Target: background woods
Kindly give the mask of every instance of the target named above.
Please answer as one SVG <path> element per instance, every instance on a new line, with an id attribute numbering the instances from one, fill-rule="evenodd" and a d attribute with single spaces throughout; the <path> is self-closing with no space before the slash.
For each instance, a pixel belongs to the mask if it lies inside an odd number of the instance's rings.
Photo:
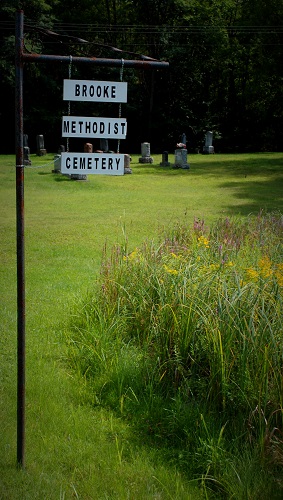
<path id="1" fill-rule="evenodd" d="M 252 0 L 143 0 L 131 1 L 127 0 L 69 1 L 67 10 L 62 0 L 32 0 L 20 1 L 2 0 L 0 8 L 0 93 L 1 97 L 0 118 L 3 132 L 0 153 L 12 153 L 14 149 L 14 26 L 16 8 L 23 8 L 25 15 L 25 48 L 34 52 L 116 58 L 139 58 L 143 55 L 168 61 L 170 65 L 169 70 L 124 70 L 123 79 L 129 82 L 127 103 L 121 109 L 128 122 L 128 138 L 121 143 L 121 152 L 139 151 L 141 141 L 150 141 L 154 151 L 173 150 L 183 132 L 187 134 L 189 152 L 202 148 L 205 130 L 213 130 L 216 151 L 282 151 L 283 110 L 282 63 L 283 41 L 283 0 L 258 1 L 255 9 Z M 67 112 L 67 104 L 62 101 L 62 81 L 69 76 L 66 64 L 27 64 L 24 69 L 24 108 L 25 132 L 29 135 L 30 147 L 35 149 L 35 135 L 44 134 L 47 150 L 56 151 L 61 141 L 61 116 Z M 72 66 L 72 77 L 88 79 L 120 79 L 120 69 Z M 78 113 L 118 116 L 118 106 L 100 108 L 97 104 L 91 109 L 83 109 L 72 103 L 72 114 Z"/>

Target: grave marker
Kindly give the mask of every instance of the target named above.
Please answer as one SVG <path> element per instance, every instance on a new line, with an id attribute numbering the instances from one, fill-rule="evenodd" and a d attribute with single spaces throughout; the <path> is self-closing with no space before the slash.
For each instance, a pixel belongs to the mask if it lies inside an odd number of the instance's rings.
<path id="1" fill-rule="evenodd" d="M 212 144 L 213 138 L 213 132 L 211 131 L 207 131 L 205 137 L 205 144 L 203 147 L 203 154 L 213 154 L 214 152 L 214 148 Z"/>
<path id="2" fill-rule="evenodd" d="M 47 154 L 47 152 L 45 148 L 44 147 L 44 136 L 42 135 L 37 135 L 36 137 L 37 151 L 37 155 L 39 156 L 43 156 Z"/>
<path id="3" fill-rule="evenodd" d="M 145 142 L 141 144 L 141 155 L 142 155 L 139 159 L 139 163 L 145 164 L 147 163 L 151 164 L 153 163 L 153 159 L 150 155 L 150 143 L 146 142 Z"/>
<path id="4" fill-rule="evenodd" d="M 162 154 L 162 163 L 161 161 L 160 166 L 169 166 L 171 165 L 169 161 L 168 160 L 168 151 L 164 151 Z"/>

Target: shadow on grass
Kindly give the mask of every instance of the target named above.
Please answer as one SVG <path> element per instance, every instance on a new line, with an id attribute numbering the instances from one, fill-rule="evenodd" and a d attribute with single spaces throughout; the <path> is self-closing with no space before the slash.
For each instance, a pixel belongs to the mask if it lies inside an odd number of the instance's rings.
<path id="1" fill-rule="evenodd" d="M 220 183 L 219 187 L 224 190 L 228 189 L 234 191 L 230 195 L 237 199 L 238 199 L 240 203 L 237 207 L 239 215 L 246 215 L 257 212 L 261 209 L 268 211 L 276 211 L 283 212 L 283 175 L 264 181 L 245 180 L 245 182 L 232 182 Z M 231 207 L 232 208 L 227 207 L 227 212 L 235 213 L 235 206 Z M 244 202 L 249 199 L 249 203 Z M 243 204 L 241 204 L 241 200 L 243 200 Z"/>
<path id="2" fill-rule="evenodd" d="M 73 180 L 68 176 L 59 174 L 58 174 L 52 174 L 55 176 L 53 177 L 55 182 L 69 182 Z"/>
<path id="3" fill-rule="evenodd" d="M 134 172 L 138 174 L 144 173 L 166 175 L 166 176 L 179 175 L 186 175 L 190 173 L 197 175 L 205 174 L 211 176 L 228 175 L 235 176 L 260 175 L 269 173 L 274 174 L 283 174 L 283 155 L 275 158 L 266 157 L 263 155 L 255 156 L 248 158 L 245 156 L 231 157 L 230 155 L 225 158 L 225 155 L 211 157 L 207 156 L 200 156 L 198 155 L 187 158 L 191 169 L 174 168 L 173 163 L 171 166 L 165 167 L 155 164 L 149 165 L 151 164 L 133 164 Z"/>
<path id="4" fill-rule="evenodd" d="M 278 211 L 283 212 L 283 156 L 274 158 L 262 156 L 248 158 L 240 156 L 232 159 L 230 156 L 226 158 L 222 156 L 218 159 L 216 156 L 212 158 L 206 157 L 202 159 L 192 157 L 190 163 L 190 170 L 176 169 L 169 167 L 161 167 L 157 165 L 140 166 L 138 165 L 134 167 L 134 173 L 139 175 L 143 172 L 149 174 L 159 175 L 168 177 L 173 176 L 191 176 L 195 180 L 199 178 L 209 179 L 215 182 L 215 187 L 221 189 L 230 191 L 230 196 L 239 201 L 237 209 L 239 215 L 246 215 L 257 212 L 261 209 L 268 211 Z M 235 204 L 231 207 L 227 206 L 227 211 L 235 214 Z"/>

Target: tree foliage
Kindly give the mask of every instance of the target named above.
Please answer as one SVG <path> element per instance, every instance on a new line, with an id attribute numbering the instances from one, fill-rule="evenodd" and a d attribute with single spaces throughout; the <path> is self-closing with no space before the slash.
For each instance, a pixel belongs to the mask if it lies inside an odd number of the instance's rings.
<path id="1" fill-rule="evenodd" d="M 168 61 L 170 65 L 169 70 L 124 70 L 123 79 L 129 82 L 128 103 L 124 105 L 122 113 L 128 120 L 128 135 L 122 146 L 125 152 L 139 149 L 141 141 L 151 141 L 152 150 L 173 149 L 181 134 L 186 132 L 189 151 L 202 148 L 205 130 L 213 130 L 216 151 L 243 150 L 281 150 L 283 119 L 283 67 L 281 63 L 283 47 L 283 0 L 259 0 L 255 8 L 253 0 L 98 0 L 94 3 L 90 0 L 69 0 L 68 6 L 61 0 L 3 0 L 0 9 L 1 19 L 0 23 L 1 119 L 6 136 L 0 145 L 2 152 L 13 150 L 14 111 L 11 104 L 14 93 L 14 23 L 16 8 L 25 9 L 25 48 L 34 52 L 125 59 L 140 58 L 141 54 Z M 24 72 L 24 112 L 26 132 L 32 137 L 39 133 L 44 133 L 49 143 L 48 150 L 55 150 L 62 141 L 60 137 L 60 118 L 66 111 L 66 104 L 62 100 L 62 80 L 68 77 L 68 66 L 57 64 L 26 64 Z M 72 77 L 87 79 L 120 79 L 120 71 L 116 68 L 72 67 Z M 99 107 L 94 111 L 116 116 L 118 112 L 117 106 Z M 79 43 L 74 37 L 85 39 L 85 43 Z M 57 34 L 51 36 L 47 28 Z M 77 105 L 77 112 L 85 110 Z"/>

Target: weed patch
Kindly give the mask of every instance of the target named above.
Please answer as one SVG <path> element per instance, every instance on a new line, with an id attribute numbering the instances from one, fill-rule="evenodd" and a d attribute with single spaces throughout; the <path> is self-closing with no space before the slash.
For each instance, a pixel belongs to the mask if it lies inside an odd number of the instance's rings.
<path id="1" fill-rule="evenodd" d="M 68 340 L 72 362 L 88 380 L 97 404 L 108 407 L 124 418 L 148 440 L 165 449 L 176 466 L 200 479 L 203 488 L 210 488 L 224 495 L 230 493 L 230 476 L 233 469 L 245 489 L 250 478 L 240 478 L 239 460 L 242 453 L 256 463 L 259 476 L 261 470 L 273 473 L 272 487 L 276 493 L 281 487 L 276 478 L 283 461 L 282 434 L 282 306 L 283 274 L 282 251 L 283 219 L 280 213 L 261 214 L 244 219 L 227 217 L 217 220 L 209 230 L 202 220 L 194 220 L 192 227 L 177 226 L 164 233 L 159 242 L 147 242 L 127 254 L 122 246 L 115 246 L 110 256 L 104 255 L 99 279 L 95 289 L 80 306 L 72 321 L 72 329 Z M 266 492 L 271 484 L 270 479 L 266 484 Z"/>

